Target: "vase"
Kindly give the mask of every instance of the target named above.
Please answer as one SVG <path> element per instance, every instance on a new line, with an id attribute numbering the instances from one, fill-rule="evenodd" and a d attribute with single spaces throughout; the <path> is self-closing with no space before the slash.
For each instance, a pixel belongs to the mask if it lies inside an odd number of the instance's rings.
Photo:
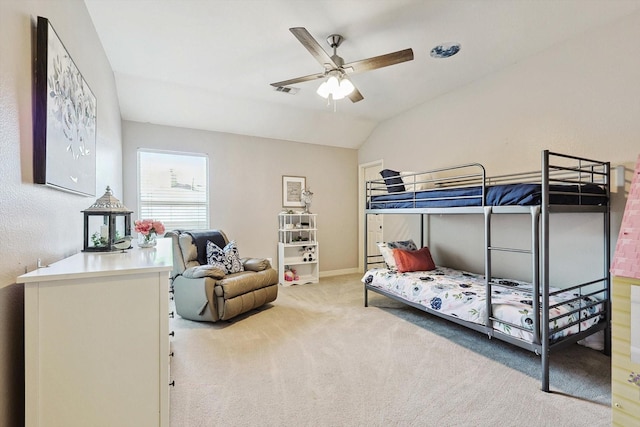
<path id="1" fill-rule="evenodd" d="M 138 242 L 137 240 L 138 247 L 142 248 L 146 248 L 155 247 L 157 242 L 157 234 L 152 232 L 146 235 L 145 235 L 141 233 L 138 233 Z"/>

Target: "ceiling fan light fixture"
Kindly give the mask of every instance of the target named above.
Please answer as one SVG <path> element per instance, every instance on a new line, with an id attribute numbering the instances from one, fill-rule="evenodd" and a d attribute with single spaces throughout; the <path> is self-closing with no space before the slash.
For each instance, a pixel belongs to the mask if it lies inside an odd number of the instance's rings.
<path id="1" fill-rule="evenodd" d="M 353 84 L 349 79 L 345 78 L 343 78 L 340 82 L 340 91 L 346 96 L 347 96 L 353 92 L 355 88 Z"/>
<path id="2" fill-rule="evenodd" d="M 340 83 L 337 77 L 335 76 L 330 76 L 326 82 L 327 84 L 328 89 L 330 93 L 334 94 L 340 91 Z"/>
<path id="3" fill-rule="evenodd" d="M 318 88 L 316 92 L 317 92 L 317 94 L 326 99 L 329 95 L 329 90 L 327 82 L 323 82 Z"/>
<path id="4" fill-rule="evenodd" d="M 349 79 L 343 78 L 336 72 L 331 72 L 329 78 L 318 87 L 317 94 L 326 99 L 330 97 L 334 100 L 340 100 L 352 93 L 355 89 L 355 87 Z"/>

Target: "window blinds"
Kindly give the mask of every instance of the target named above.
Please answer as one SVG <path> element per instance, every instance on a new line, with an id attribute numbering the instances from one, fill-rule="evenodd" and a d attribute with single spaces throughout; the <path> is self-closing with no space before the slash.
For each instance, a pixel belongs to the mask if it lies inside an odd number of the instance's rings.
<path id="1" fill-rule="evenodd" d="M 167 230 L 182 229 L 203 229 L 208 228 L 209 220 L 208 197 L 208 159 L 206 155 L 198 154 L 165 152 L 138 150 L 139 193 L 138 191 L 139 219 L 148 218 L 162 221 Z"/>

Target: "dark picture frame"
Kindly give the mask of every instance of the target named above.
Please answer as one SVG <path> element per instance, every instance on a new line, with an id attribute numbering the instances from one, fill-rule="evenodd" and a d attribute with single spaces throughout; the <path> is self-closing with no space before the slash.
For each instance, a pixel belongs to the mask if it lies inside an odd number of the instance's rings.
<path id="1" fill-rule="evenodd" d="M 306 178 L 297 176 L 282 176 L 282 207 L 303 207 L 305 206 L 301 198 L 302 192 L 306 187 Z"/>
<path id="2" fill-rule="evenodd" d="M 34 81 L 34 111 L 33 154 L 34 182 L 81 195 L 96 196 L 96 146 L 97 124 L 97 99 L 80 72 L 48 19 L 38 16 L 37 21 L 36 50 Z"/>

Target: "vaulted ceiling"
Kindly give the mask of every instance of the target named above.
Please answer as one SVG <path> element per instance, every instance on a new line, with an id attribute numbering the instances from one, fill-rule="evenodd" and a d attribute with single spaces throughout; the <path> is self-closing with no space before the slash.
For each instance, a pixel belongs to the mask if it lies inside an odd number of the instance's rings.
<path id="1" fill-rule="evenodd" d="M 607 25 L 640 9 L 639 0 L 84 0 L 114 72 L 123 119 L 144 122 L 352 148 L 358 148 L 380 122 L 507 67 L 599 26 Z M 331 56 L 332 51 L 326 41 L 328 35 L 339 32 L 345 39 L 337 53 L 349 62 L 408 48 L 414 51 L 415 60 L 351 76 L 365 100 L 356 103 L 345 99 L 330 105 L 315 93 L 320 81 L 310 81 L 294 85 L 298 90 L 295 95 L 274 90 L 270 83 L 324 71 L 322 67 L 289 31 L 290 27 L 305 27 Z M 447 59 L 434 59 L 428 54 L 433 47 L 444 42 L 458 42 L 463 46 L 459 54 Z"/>

